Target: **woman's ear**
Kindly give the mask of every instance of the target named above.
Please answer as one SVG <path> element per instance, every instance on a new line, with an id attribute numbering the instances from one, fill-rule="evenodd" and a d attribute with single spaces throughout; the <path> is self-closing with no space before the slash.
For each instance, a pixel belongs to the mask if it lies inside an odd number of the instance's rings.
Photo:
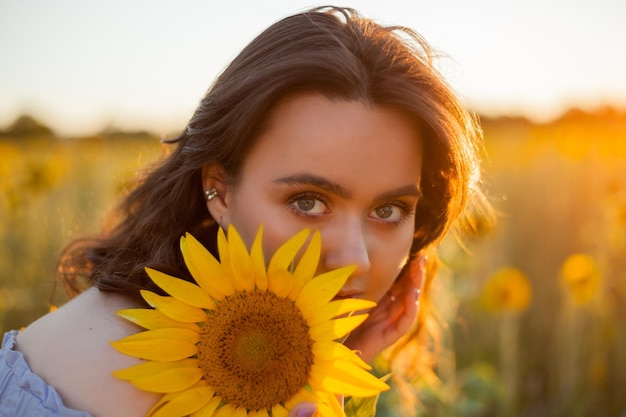
<path id="1" fill-rule="evenodd" d="M 227 229 L 230 222 L 230 212 L 229 208 L 230 198 L 230 193 L 232 186 L 229 186 L 223 171 L 218 165 L 205 165 L 202 170 L 202 177 L 203 191 L 206 201 L 206 205 L 209 212 L 213 218 L 222 228 Z"/>

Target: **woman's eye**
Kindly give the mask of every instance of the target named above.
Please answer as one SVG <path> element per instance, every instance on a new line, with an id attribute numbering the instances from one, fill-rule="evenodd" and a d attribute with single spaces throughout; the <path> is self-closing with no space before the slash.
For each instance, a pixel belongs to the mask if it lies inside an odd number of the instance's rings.
<path id="1" fill-rule="evenodd" d="M 322 215 L 328 212 L 328 208 L 324 202 L 317 198 L 309 196 L 301 196 L 303 197 L 298 197 L 292 200 L 290 204 L 291 206 L 296 212 L 312 216 Z"/>
<path id="2" fill-rule="evenodd" d="M 402 221 L 406 216 L 405 211 L 400 207 L 396 205 L 389 204 L 375 208 L 372 212 L 371 216 L 379 220 L 390 223 L 398 223 Z"/>
<path id="3" fill-rule="evenodd" d="M 315 206 L 316 201 L 312 198 L 303 198 L 296 201 L 296 204 L 299 209 L 303 211 L 308 211 L 312 210 Z"/>

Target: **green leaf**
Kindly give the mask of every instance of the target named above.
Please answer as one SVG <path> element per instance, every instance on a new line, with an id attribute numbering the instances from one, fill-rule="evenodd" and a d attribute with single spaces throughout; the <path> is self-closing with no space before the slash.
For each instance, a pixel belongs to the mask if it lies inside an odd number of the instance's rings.
<path id="1" fill-rule="evenodd" d="M 378 400 L 380 394 L 375 396 L 363 398 L 351 398 L 345 405 L 344 409 L 346 416 L 351 417 L 374 417 L 376 413 L 376 408 Z"/>
<path id="2" fill-rule="evenodd" d="M 377 404 L 381 393 L 374 396 L 361 398 L 353 397 L 346 399 L 344 406 L 344 411 L 347 417 L 375 417 L 377 409 Z M 391 372 L 379 378 L 381 381 L 385 382 L 391 378 Z"/>

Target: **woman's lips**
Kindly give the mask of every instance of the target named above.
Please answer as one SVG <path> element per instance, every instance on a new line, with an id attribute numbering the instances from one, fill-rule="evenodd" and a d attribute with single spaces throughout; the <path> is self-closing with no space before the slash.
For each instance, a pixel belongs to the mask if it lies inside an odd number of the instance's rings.
<path id="1" fill-rule="evenodd" d="M 345 293 L 339 292 L 333 299 L 333 300 L 337 300 L 353 298 L 361 298 L 360 295 L 360 293 Z"/>

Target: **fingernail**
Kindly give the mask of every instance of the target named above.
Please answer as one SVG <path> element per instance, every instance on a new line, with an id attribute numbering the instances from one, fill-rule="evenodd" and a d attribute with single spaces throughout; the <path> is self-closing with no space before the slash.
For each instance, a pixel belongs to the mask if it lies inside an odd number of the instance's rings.
<path id="1" fill-rule="evenodd" d="M 312 404 L 308 404 L 306 405 L 302 405 L 297 409 L 294 417 L 310 417 L 314 416 L 317 410 L 316 406 Z"/>

